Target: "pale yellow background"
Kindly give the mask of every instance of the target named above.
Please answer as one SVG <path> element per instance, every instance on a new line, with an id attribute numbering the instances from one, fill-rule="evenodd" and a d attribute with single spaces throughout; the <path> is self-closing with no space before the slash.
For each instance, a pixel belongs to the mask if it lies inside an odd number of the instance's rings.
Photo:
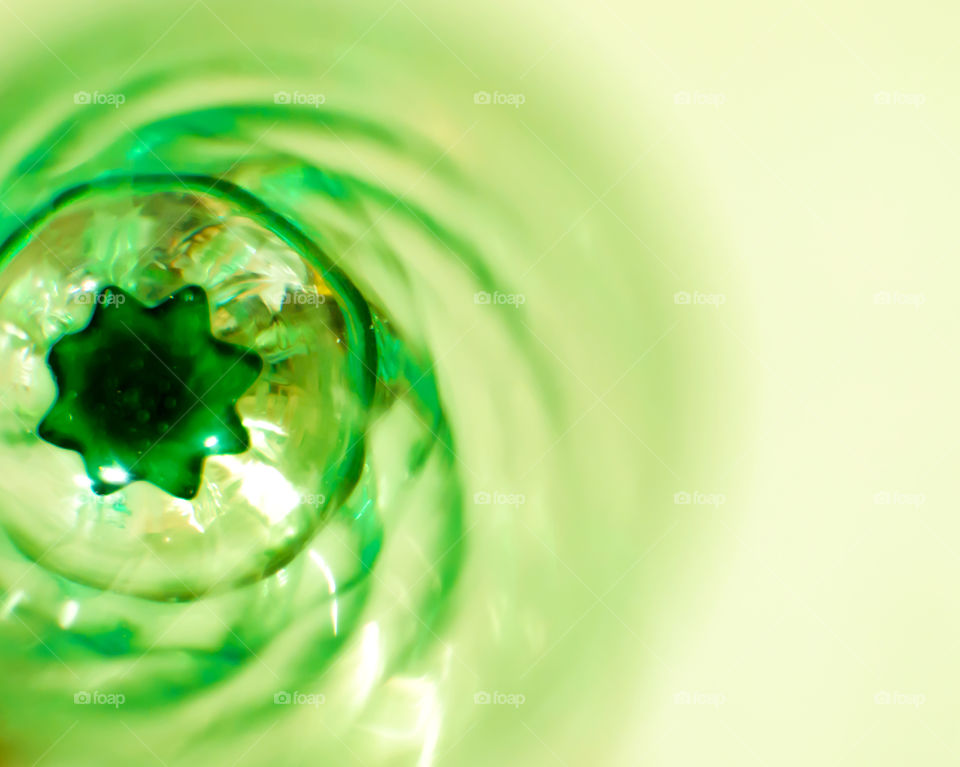
<path id="1" fill-rule="evenodd" d="M 730 367 L 742 384 L 752 431 L 745 444 L 725 451 L 723 434 L 710 434 L 716 491 L 729 493 L 719 511 L 703 509 L 702 553 L 684 567 L 683 589 L 662 609 L 650 641 L 660 701 L 681 690 L 723 694 L 720 706 L 656 705 L 657 695 L 637 693 L 636 724 L 622 763 L 667 765 L 954 764 L 960 761 L 957 578 L 960 562 L 957 311 L 960 114 L 956 78 L 960 54 L 956 8 L 946 3 L 619 3 L 617 7 L 632 36 L 634 75 L 683 152 L 690 186 L 706 199 L 708 241 L 717 248 L 701 260 L 727 259 L 732 272 L 719 279 L 702 278 L 702 290 L 727 294 L 728 303 L 716 313 L 716 335 L 732 348 Z M 670 94 L 681 90 L 723 94 L 722 106 L 672 106 Z M 915 304 L 876 304 L 873 296 L 881 291 L 913 297 Z M 874 696 L 885 692 L 901 703 L 877 704 Z M 894 94 L 921 94 L 910 104 Z"/>

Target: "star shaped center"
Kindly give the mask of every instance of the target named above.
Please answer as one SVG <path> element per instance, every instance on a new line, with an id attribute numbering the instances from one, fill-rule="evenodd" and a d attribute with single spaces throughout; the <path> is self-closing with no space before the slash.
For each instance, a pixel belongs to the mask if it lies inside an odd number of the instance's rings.
<path id="1" fill-rule="evenodd" d="M 55 445 L 81 453 L 93 492 L 107 495 L 137 480 L 145 480 L 179 498 L 193 498 L 200 488 L 204 459 L 210 455 L 243 453 L 249 446 L 249 436 L 236 411 L 237 400 L 254 384 L 263 367 L 262 358 L 254 351 L 218 340 L 212 335 L 207 297 L 202 288 L 190 284 L 152 308 L 111 285 L 90 297 L 95 304 L 90 323 L 81 331 L 63 336 L 51 348 L 47 360 L 57 385 L 58 397 L 38 428 L 39 437 Z"/>

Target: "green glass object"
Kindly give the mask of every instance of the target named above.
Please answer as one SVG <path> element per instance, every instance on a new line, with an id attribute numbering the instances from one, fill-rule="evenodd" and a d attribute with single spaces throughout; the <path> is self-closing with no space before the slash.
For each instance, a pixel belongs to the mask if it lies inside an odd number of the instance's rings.
<path id="1" fill-rule="evenodd" d="M 204 460 L 209 455 L 239 454 L 248 449 L 251 440 L 236 411 L 236 400 L 253 385 L 264 365 L 258 353 L 218 340 L 212 335 L 207 295 L 200 286 L 188 285 L 154 307 L 147 306 L 115 286 L 107 286 L 94 296 L 95 308 L 89 324 L 80 332 L 65 335 L 51 349 L 47 360 L 58 386 L 58 398 L 37 429 L 40 436 L 51 444 L 80 452 L 94 492 L 105 496 L 136 480 L 145 480 L 179 498 L 194 498 L 200 486 Z"/>

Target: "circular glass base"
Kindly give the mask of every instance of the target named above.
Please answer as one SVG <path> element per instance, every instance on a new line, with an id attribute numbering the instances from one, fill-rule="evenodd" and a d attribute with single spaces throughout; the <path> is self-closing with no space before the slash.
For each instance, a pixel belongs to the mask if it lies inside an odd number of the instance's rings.
<path id="1" fill-rule="evenodd" d="M 0 277 L 0 378 L 8 398 L 0 412 L 0 522 L 23 552 L 79 583 L 160 600 L 183 599 L 268 576 L 290 561 L 355 484 L 363 462 L 365 419 L 376 365 L 363 364 L 374 352 L 363 329 L 363 308 L 315 262 L 294 248 L 295 234 L 276 230 L 238 202 L 209 190 L 141 189 L 129 184 L 116 188 L 87 188 L 65 196 L 15 243 Z M 193 487 L 140 479 L 130 466 L 104 464 L 99 484 L 74 444 L 41 438 L 38 428 L 65 387 L 50 370 L 62 338 L 79 338 L 106 297 L 130 296 L 130 303 L 152 308 L 195 290 L 207 297 L 208 331 L 214 343 L 249 350 L 264 361 L 257 381 L 231 398 L 247 443 L 229 451 L 208 449 Z M 85 360 L 88 374 L 106 386 L 130 363 L 130 349 L 125 354 Z M 170 349 L 190 350 L 198 338 L 168 318 L 165 328 Z M 234 362 L 224 359 L 211 370 L 210 386 L 229 377 Z M 189 458 L 172 452 L 174 462 Z"/>

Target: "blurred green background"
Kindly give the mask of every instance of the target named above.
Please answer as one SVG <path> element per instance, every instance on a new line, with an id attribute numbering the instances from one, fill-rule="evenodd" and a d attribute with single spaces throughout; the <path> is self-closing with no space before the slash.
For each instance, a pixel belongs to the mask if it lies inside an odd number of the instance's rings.
<path id="1" fill-rule="evenodd" d="M 458 447 L 468 502 L 478 492 L 524 495 L 517 509 L 476 502 L 465 507 L 466 563 L 443 631 L 425 638 L 434 660 L 378 671 L 388 692 L 332 739 L 314 709 L 242 726 L 212 701 L 138 715 L 114 712 L 85 732 L 87 713 L 1 725 L 12 764 L 88 764 L 115 750 L 129 763 L 193 764 L 201 750 L 176 734 L 216 721 L 217 740 L 201 751 L 210 764 L 690 765 L 953 764 L 960 759 L 954 655 L 960 636 L 955 590 L 960 544 L 954 477 L 960 434 L 950 392 L 957 380 L 955 284 L 960 112 L 954 74 L 960 59 L 956 9 L 940 3 L 772 2 L 503 2 L 459 5 L 413 0 L 350 3 L 62 3 L 1 1 L 0 72 L 6 93 L 0 161 L 6 175 L 53 122 L 73 110 L 75 91 L 115 93 L 117 83 L 221 55 L 237 63 L 233 81 L 204 68 L 186 102 L 227 101 L 234 86 L 325 94 L 325 106 L 419 133 L 445 151 L 488 204 L 458 207 L 431 185 L 430 160 L 416 163 L 403 188 L 458 225 L 525 310 L 509 323 L 537 357 L 505 357 L 488 311 L 516 311 L 510 306 L 479 306 L 441 271 L 425 268 L 417 277 L 453 299 L 422 307 L 429 345 Z M 371 176 L 388 176 L 397 159 L 345 145 Z M 143 103 L 130 99 L 116 113 L 132 126 Z M 415 684 L 439 683 L 431 704 L 409 692 Z M 9 712 L 21 692 L 7 690 Z"/>

